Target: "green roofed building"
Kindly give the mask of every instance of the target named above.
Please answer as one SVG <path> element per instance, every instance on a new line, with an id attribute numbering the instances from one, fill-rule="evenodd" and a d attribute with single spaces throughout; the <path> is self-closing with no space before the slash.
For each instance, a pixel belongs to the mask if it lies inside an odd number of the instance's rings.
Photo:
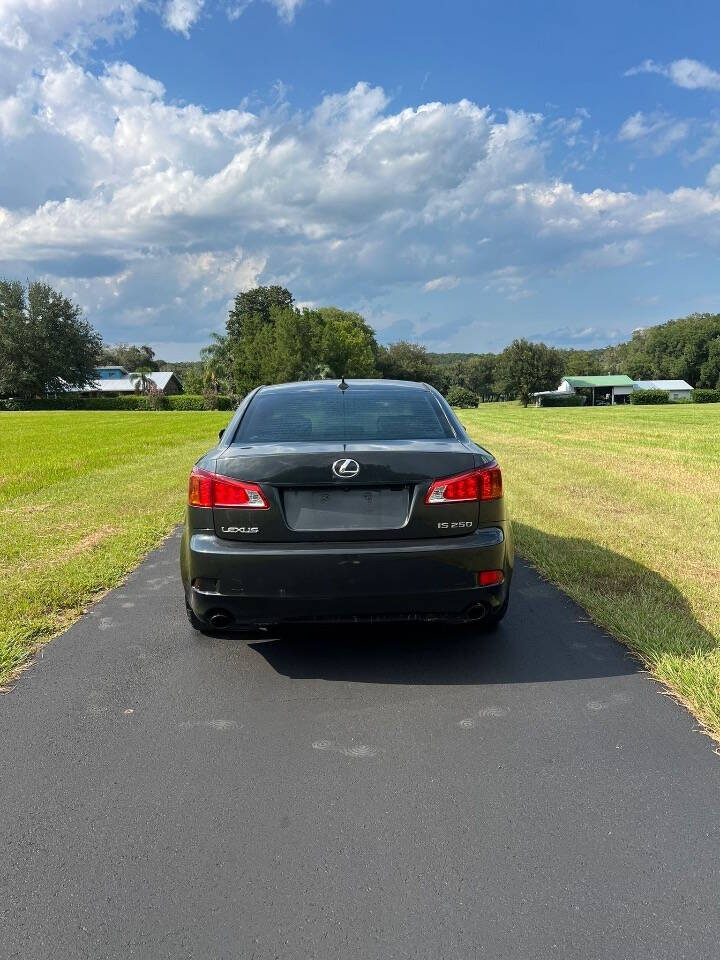
<path id="1" fill-rule="evenodd" d="M 583 387 L 596 388 L 630 388 L 631 392 L 634 386 L 634 381 L 629 377 L 625 375 L 602 375 L 598 376 L 572 376 L 563 378 L 562 383 L 567 383 L 574 389 Z"/>
<path id="2" fill-rule="evenodd" d="M 563 378 L 557 390 L 551 391 L 543 391 L 535 394 L 536 402 L 541 405 L 544 397 L 561 397 L 576 394 L 584 396 L 587 405 L 611 405 L 628 403 L 634 388 L 634 382 L 630 377 L 623 375 L 604 375 L 600 376 L 571 376 Z"/>

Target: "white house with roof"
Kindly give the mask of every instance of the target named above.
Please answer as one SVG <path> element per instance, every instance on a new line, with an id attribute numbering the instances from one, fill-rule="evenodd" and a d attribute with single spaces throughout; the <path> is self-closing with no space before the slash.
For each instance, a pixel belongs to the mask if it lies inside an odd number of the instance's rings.
<path id="1" fill-rule="evenodd" d="M 671 379 L 669 380 L 644 380 L 634 381 L 635 390 L 644 390 L 649 389 L 667 391 L 671 400 L 684 399 L 691 399 L 694 388 L 684 380 L 678 379 Z"/>
<path id="2" fill-rule="evenodd" d="M 81 388 L 73 388 L 73 391 L 85 396 L 116 396 L 136 393 L 140 390 L 139 379 L 141 375 L 137 373 L 133 374 L 121 366 L 102 366 L 95 369 L 96 379 Z M 161 371 L 142 374 L 146 380 L 153 383 L 158 390 L 165 395 L 184 393 L 182 384 L 173 371 Z"/>

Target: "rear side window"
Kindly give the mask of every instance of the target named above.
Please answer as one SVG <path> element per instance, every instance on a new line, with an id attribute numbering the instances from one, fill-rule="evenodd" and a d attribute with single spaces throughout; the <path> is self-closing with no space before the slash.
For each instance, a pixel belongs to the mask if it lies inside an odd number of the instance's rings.
<path id="1" fill-rule="evenodd" d="M 433 395 L 425 389 L 371 389 L 350 386 L 346 392 L 325 388 L 260 392 L 251 402 L 240 423 L 233 442 L 250 443 L 267 442 L 332 441 L 336 442 L 438 439 L 452 438 L 453 434 L 441 406 Z"/>

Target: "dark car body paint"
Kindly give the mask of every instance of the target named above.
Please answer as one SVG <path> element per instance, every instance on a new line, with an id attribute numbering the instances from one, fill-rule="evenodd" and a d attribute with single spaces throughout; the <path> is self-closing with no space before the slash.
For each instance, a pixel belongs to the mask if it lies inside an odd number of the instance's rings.
<path id="1" fill-rule="evenodd" d="M 272 623 L 292 620 L 433 617 L 461 618 L 478 602 L 493 611 L 502 605 L 509 589 L 513 566 L 512 534 L 503 499 L 485 502 L 464 502 L 429 505 L 423 502 L 431 482 L 493 463 L 492 455 L 470 439 L 443 398 L 427 385 L 401 383 L 403 387 L 431 391 L 441 405 L 455 437 L 441 440 L 396 440 L 377 442 L 238 443 L 233 441 L 243 414 L 258 391 L 253 391 L 236 410 L 218 445 L 197 463 L 205 470 L 259 484 L 271 505 L 268 510 L 188 507 L 181 552 L 181 570 L 187 601 L 201 622 L 218 609 L 228 611 L 237 625 Z M 378 490 L 389 487 L 408 489 L 408 508 L 406 522 L 391 529 L 296 530 L 288 524 L 284 499 L 286 491 L 359 489 Z M 333 476 L 332 462 L 347 456 L 360 464 L 359 474 L 350 480 Z M 477 587 L 477 571 L 502 568 L 506 581 L 499 587 Z M 336 382 L 326 382 L 327 389 L 337 389 Z M 386 390 L 393 381 L 378 381 Z M 269 389 L 293 389 L 294 385 L 284 386 Z"/>

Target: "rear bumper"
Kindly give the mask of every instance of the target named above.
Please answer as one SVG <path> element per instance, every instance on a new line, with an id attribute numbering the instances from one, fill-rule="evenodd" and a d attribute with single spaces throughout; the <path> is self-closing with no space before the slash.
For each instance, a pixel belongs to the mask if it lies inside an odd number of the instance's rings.
<path id="1" fill-rule="evenodd" d="M 477 605 L 491 611 L 502 605 L 509 589 L 513 566 L 512 534 L 509 523 L 501 522 L 464 536 L 427 541 L 279 544 L 247 544 L 220 539 L 209 531 L 182 534 L 181 568 L 186 597 L 197 617 L 206 622 L 215 611 L 228 612 L 236 624 L 265 624 L 295 621 L 456 618 L 462 620 L 478 614 Z M 494 587 L 478 587 L 476 575 L 480 570 L 504 570 L 504 584 Z"/>

